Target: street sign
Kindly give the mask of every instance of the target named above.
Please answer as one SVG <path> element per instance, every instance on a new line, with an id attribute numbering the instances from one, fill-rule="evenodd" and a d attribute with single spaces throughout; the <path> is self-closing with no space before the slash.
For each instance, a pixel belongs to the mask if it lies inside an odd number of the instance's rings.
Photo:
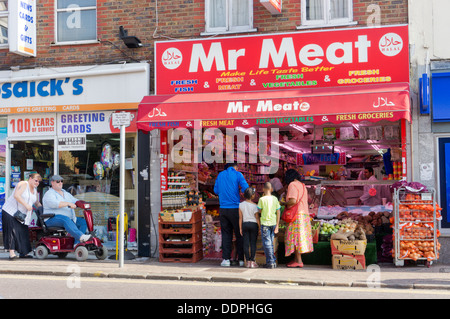
<path id="1" fill-rule="evenodd" d="M 119 113 L 113 113 L 112 116 L 112 125 L 115 126 L 123 126 L 127 127 L 130 126 L 131 122 L 131 113 L 127 112 L 121 112 Z"/>

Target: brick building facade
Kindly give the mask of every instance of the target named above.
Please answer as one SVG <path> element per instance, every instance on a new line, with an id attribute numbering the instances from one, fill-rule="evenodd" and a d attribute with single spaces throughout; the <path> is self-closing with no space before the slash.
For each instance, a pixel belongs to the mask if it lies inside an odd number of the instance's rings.
<path id="1" fill-rule="evenodd" d="M 97 42 L 92 44 L 81 44 L 61 45 L 55 44 L 55 1 L 37 2 L 37 57 L 33 58 L 24 57 L 10 53 L 5 49 L 0 48 L 1 70 L 7 70 L 11 66 L 19 66 L 23 68 L 65 66 L 111 63 L 119 61 L 136 62 L 153 60 L 153 42 L 168 39 L 177 39 L 202 38 L 201 34 L 205 31 L 205 0 L 185 0 L 169 1 L 153 0 L 115 1 L 97 0 Z M 408 24 L 407 0 L 383 1 L 353 0 L 353 18 L 354 24 L 350 27 L 363 27 L 370 23 L 379 23 L 383 25 Z M 247 34 L 293 32 L 301 25 L 301 0 L 283 0 L 282 15 L 272 16 L 258 0 L 253 0 L 253 26 L 256 31 Z M 144 45 L 138 49 L 128 49 L 119 37 L 119 29 L 121 25 L 127 30 L 129 35 L 133 35 L 139 38 Z M 379 21 L 374 17 L 379 13 Z M 224 36 L 234 36 L 231 32 Z M 153 79 L 149 82 L 153 85 Z"/>
<path id="2" fill-rule="evenodd" d="M 57 42 L 57 15 L 56 4 L 61 1 L 67 5 L 72 2 L 82 5 L 83 1 L 76 0 L 70 1 L 56 0 L 54 1 L 38 1 L 36 5 L 37 47 L 37 57 L 25 57 L 11 53 L 4 45 L 0 47 L 0 72 L 8 73 L 11 67 L 17 67 L 21 70 L 40 68 L 72 67 L 98 65 L 119 65 L 124 62 L 130 63 L 146 61 L 151 65 L 148 75 L 148 94 L 154 94 L 154 74 L 153 70 L 154 54 L 154 41 L 186 39 L 204 39 L 210 37 L 228 37 L 266 33 L 286 33 L 333 28 L 346 28 L 365 27 L 369 24 L 391 25 L 408 23 L 408 0 L 377 1 L 359 0 L 346 0 L 348 11 L 346 23 L 304 24 L 306 0 L 283 0 L 282 15 L 273 15 L 257 0 L 250 2 L 252 13 L 248 17 L 251 22 L 250 32 L 245 30 L 237 32 L 207 32 L 206 0 L 96 0 L 94 6 L 96 21 L 96 37 L 81 45 L 75 41 Z M 134 203 L 134 209 L 139 215 L 138 235 L 140 241 L 139 254 L 147 257 L 152 249 L 145 243 L 151 233 L 148 221 L 149 217 L 157 222 L 158 212 L 152 212 L 150 217 L 150 203 L 146 203 L 141 207 Z M 139 37 L 143 47 L 131 49 L 126 47 L 120 38 L 119 31 L 121 25 L 129 35 Z M 129 191 L 129 195 L 134 197 L 135 202 L 149 194 Z M 331 0 L 321 0 L 322 5 L 330 6 Z M 138 152 L 135 146 L 126 156 L 131 156 L 134 151 Z M 136 146 L 138 139 L 134 136 L 130 138 Z M 141 180 L 140 174 L 136 174 L 137 185 Z M 153 237 L 150 241 L 153 246 L 158 239 Z M 144 163 L 142 167 L 137 166 L 139 171 L 148 163 Z M 238 3 L 238 1 L 226 0 L 228 2 Z M 136 96 L 140 100 L 144 96 Z M 54 165 L 57 173 L 58 165 Z M 324 16 L 329 14 L 324 10 Z M 99 143 L 97 150 L 102 147 Z M 148 154 L 143 155 L 148 158 Z"/>

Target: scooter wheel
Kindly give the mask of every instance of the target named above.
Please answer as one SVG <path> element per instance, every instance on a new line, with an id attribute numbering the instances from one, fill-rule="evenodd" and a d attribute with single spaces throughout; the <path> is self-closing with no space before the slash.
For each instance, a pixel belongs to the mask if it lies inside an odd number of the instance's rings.
<path id="1" fill-rule="evenodd" d="M 77 247 L 74 253 L 77 261 L 85 261 L 88 257 L 89 253 L 86 247 L 82 246 L 78 246 L 80 247 Z"/>
<path id="2" fill-rule="evenodd" d="M 100 248 L 96 251 L 95 252 L 95 256 L 98 258 L 96 259 L 102 260 L 106 259 L 108 255 L 108 249 L 104 246 L 103 246 Z"/>
<path id="3" fill-rule="evenodd" d="M 35 251 L 35 256 L 39 259 L 44 259 L 48 256 L 49 252 L 47 248 L 45 246 L 41 245 L 42 246 L 38 246 Z"/>

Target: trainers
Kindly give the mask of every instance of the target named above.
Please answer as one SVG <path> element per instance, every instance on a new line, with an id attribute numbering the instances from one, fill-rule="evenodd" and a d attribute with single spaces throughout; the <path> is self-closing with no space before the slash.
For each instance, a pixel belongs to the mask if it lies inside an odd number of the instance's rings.
<path id="1" fill-rule="evenodd" d="M 87 234 L 83 235 L 80 237 L 80 242 L 85 242 L 91 239 L 91 235 L 85 235 Z"/>
<path id="2" fill-rule="evenodd" d="M 231 264 L 230 260 L 225 260 L 225 259 L 221 262 L 220 266 L 225 267 L 230 267 L 231 265 Z"/>
<path id="3" fill-rule="evenodd" d="M 244 262 L 245 261 L 241 260 L 239 262 L 239 267 L 244 267 Z"/>
<path id="4" fill-rule="evenodd" d="M 275 269 L 276 268 L 276 264 L 274 263 L 272 264 L 266 264 L 262 267 L 269 269 Z"/>

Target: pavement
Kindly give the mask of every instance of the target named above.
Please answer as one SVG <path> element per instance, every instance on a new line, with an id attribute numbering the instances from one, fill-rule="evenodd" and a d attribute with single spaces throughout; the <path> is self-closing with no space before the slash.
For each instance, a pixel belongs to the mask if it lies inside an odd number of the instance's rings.
<path id="1" fill-rule="evenodd" d="M 56 276 L 69 276 L 78 275 L 82 277 L 127 278 L 129 279 L 217 282 L 296 285 L 311 286 L 319 286 L 408 289 L 425 289 L 450 290 L 450 265 L 436 263 L 429 267 L 414 265 L 406 265 L 402 267 L 396 267 L 392 264 L 371 265 L 365 270 L 334 270 L 329 266 L 306 265 L 301 269 L 291 269 L 282 264 L 275 269 L 266 269 L 262 268 L 250 269 L 242 267 L 220 267 L 220 260 L 212 260 L 204 259 L 196 263 L 160 263 L 157 258 L 137 258 L 133 260 L 125 260 L 124 267 L 120 268 L 119 261 L 107 259 L 102 261 L 98 260 L 92 254 L 85 262 L 77 262 L 73 255 L 69 254 L 64 260 L 51 255 L 46 260 L 30 259 L 18 259 L 10 261 L 7 252 L 0 250 L 0 274 L 10 274 Z"/>

